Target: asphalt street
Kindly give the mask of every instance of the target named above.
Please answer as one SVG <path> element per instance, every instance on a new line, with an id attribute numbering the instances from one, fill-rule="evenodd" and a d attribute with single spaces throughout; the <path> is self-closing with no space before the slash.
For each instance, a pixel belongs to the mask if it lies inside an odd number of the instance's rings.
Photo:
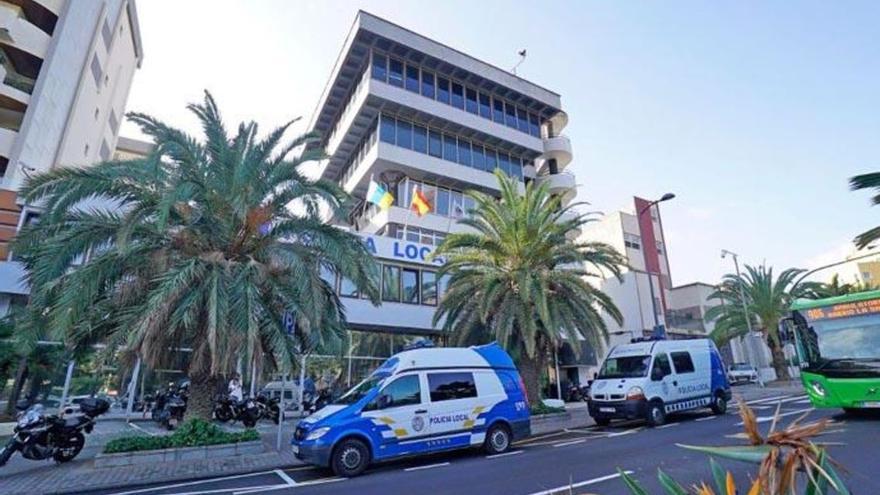
<path id="1" fill-rule="evenodd" d="M 302 466 L 294 468 L 213 479 L 92 493 L 127 495 L 185 494 L 190 495 L 224 494 L 241 495 L 256 493 L 357 495 L 426 493 L 455 495 L 468 494 L 546 495 L 557 493 L 594 494 L 628 494 L 618 474 L 618 469 L 629 471 L 644 484 L 650 493 L 661 493 L 656 468 L 661 468 L 685 485 L 711 479 L 708 456 L 678 447 L 678 443 L 696 445 L 730 445 L 743 443 L 740 419 L 734 406 L 725 416 L 714 416 L 708 411 L 671 416 L 668 424 L 658 428 L 648 428 L 639 422 L 614 423 L 606 428 L 591 426 L 531 438 L 517 444 L 507 453 L 491 457 L 474 450 L 393 462 L 375 466 L 359 477 L 350 479 L 336 478 L 327 470 Z M 855 493 L 880 493 L 880 477 L 876 476 L 876 453 L 880 447 L 880 416 L 856 418 L 845 416 L 835 410 L 813 410 L 804 395 L 781 395 L 750 402 L 765 433 L 779 405 L 783 425 L 806 413 L 809 421 L 829 416 L 834 422 L 820 441 L 828 442 L 831 455 L 848 470 L 845 478 Z M 733 461 L 721 461 L 744 487 L 755 471 L 754 466 Z"/>

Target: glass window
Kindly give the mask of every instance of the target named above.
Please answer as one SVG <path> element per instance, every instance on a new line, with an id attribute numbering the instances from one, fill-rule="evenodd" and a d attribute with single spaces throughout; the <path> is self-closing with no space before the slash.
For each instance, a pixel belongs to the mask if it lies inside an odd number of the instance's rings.
<path id="1" fill-rule="evenodd" d="M 472 372 L 450 372 L 448 373 L 429 373 L 427 376 L 429 385 L 431 402 L 438 402 L 443 401 L 477 397 L 477 391 Z"/>
<path id="2" fill-rule="evenodd" d="M 382 297 L 383 301 L 400 302 L 400 268 L 392 265 L 383 265 L 382 288 Z"/>
<path id="3" fill-rule="evenodd" d="M 497 161 L 497 157 L 495 149 L 485 148 L 485 170 L 490 172 L 494 172 L 494 169 L 498 167 Z"/>
<path id="4" fill-rule="evenodd" d="M 395 120 L 393 118 L 383 115 L 382 114 L 380 121 L 380 140 L 387 143 L 394 144 L 396 140 L 395 136 L 396 128 Z"/>
<path id="5" fill-rule="evenodd" d="M 464 108 L 464 101 L 463 86 L 460 84 L 452 81 L 451 86 L 451 102 L 452 106 L 462 109 Z"/>
<path id="6" fill-rule="evenodd" d="M 625 356 L 614 358 L 607 358 L 603 364 L 598 375 L 598 379 L 629 378 L 646 377 L 651 358 L 649 355 L 637 355 L 635 356 Z"/>
<path id="7" fill-rule="evenodd" d="M 502 100 L 495 98 L 497 99 L 493 99 L 493 119 L 495 122 L 503 124 L 504 122 L 504 104 Z"/>
<path id="8" fill-rule="evenodd" d="M 421 393 L 419 379 L 419 375 L 415 374 L 402 377 L 395 380 L 383 389 L 379 396 L 379 407 L 383 409 L 405 406 L 417 405 L 421 403 Z"/>
<path id="9" fill-rule="evenodd" d="M 354 282 L 347 278 L 343 277 L 342 276 L 340 286 L 339 295 L 343 297 L 358 297 L 358 292 L 357 287 Z"/>
<path id="10" fill-rule="evenodd" d="M 397 121 L 397 133 L 396 142 L 398 146 L 410 149 L 412 148 L 412 139 L 413 131 L 411 123 L 402 121 Z"/>
<path id="11" fill-rule="evenodd" d="M 405 88 L 410 91 L 418 93 L 420 84 L 419 81 L 419 68 L 407 64 L 406 69 L 406 75 Z"/>
<path id="12" fill-rule="evenodd" d="M 429 154 L 438 158 L 442 157 L 442 140 L 441 133 L 434 130 L 430 130 L 429 135 Z"/>
<path id="13" fill-rule="evenodd" d="M 402 206 L 409 207 L 410 202 L 410 198 L 408 194 L 412 187 L 409 184 L 410 180 L 407 178 L 399 182 L 397 186 L 397 193 L 395 196 L 396 206 Z"/>
<path id="14" fill-rule="evenodd" d="M 385 82 L 387 79 L 387 57 L 384 56 L 377 53 L 373 53 L 372 60 L 372 70 L 371 74 L 373 79 L 376 79 Z"/>
<path id="15" fill-rule="evenodd" d="M 394 59 L 390 59 L 389 70 L 389 78 L 388 82 L 394 86 L 403 87 L 403 64 L 401 61 Z"/>
<path id="16" fill-rule="evenodd" d="M 528 133 L 529 129 L 528 114 L 525 109 L 521 108 L 517 108 L 517 117 L 518 129 L 523 132 Z"/>
<path id="17" fill-rule="evenodd" d="M 420 229 L 416 227 L 407 227 L 405 239 L 408 241 L 413 242 L 420 242 Z"/>
<path id="18" fill-rule="evenodd" d="M 664 352 L 655 356 L 651 376 L 652 380 L 659 380 L 668 375 L 672 373 L 668 356 Z"/>
<path id="19" fill-rule="evenodd" d="M 517 128 L 516 107 L 511 104 L 507 104 L 505 108 L 505 123 L 508 127 Z"/>
<path id="20" fill-rule="evenodd" d="M 434 74 L 426 71 L 422 71 L 421 92 L 422 95 L 429 98 L 434 99 L 435 95 Z"/>
<path id="21" fill-rule="evenodd" d="M 478 114 L 477 92 L 473 88 L 466 88 L 466 104 L 465 109 L 469 112 L 474 114 Z"/>
<path id="22" fill-rule="evenodd" d="M 523 177 L 523 162 L 518 158 L 512 158 L 511 163 L 511 175 L 521 180 Z"/>
<path id="23" fill-rule="evenodd" d="M 432 231 L 424 230 L 422 232 L 421 241 L 419 241 L 423 244 L 430 245 L 434 245 L 434 236 Z"/>
<path id="24" fill-rule="evenodd" d="M 331 288 L 335 293 L 337 289 L 337 278 L 335 272 L 328 268 L 322 265 L 320 268 L 320 276 Z"/>
<path id="25" fill-rule="evenodd" d="M 503 172 L 509 176 L 511 175 L 510 166 L 510 158 L 508 154 L 499 152 L 498 155 L 499 167 Z"/>
<path id="26" fill-rule="evenodd" d="M 540 125 L 538 116 L 534 114 L 529 114 L 529 133 L 533 136 L 540 137 Z"/>
<path id="27" fill-rule="evenodd" d="M 419 302 L 419 271 L 411 269 L 403 269 L 401 279 L 402 284 L 403 302 L 407 303 L 418 304 Z"/>
<path id="28" fill-rule="evenodd" d="M 444 142 L 443 159 L 455 162 L 457 159 L 457 145 L 456 138 L 448 135 L 444 135 L 443 138 Z"/>
<path id="29" fill-rule="evenodd" d="M 464 215 L 463 196 L 461 192 L 457 191 L 451 191 L 451 197 L 450 216 L 454 218 L 459 218 Z"/>
<path id="30" fill-rule="evenodd" d="M 438 292 L 440 299 L 446 293 L 449 285 L 449 281 L 451 276 L 448 273 L 438 278 Z"/>
<path id="31" fill-rule="evenodd" d="M 473 145 L 473 165 L 475 169 L 481 170 L 485 170 L 485 155 L 483 147 L 478 145 Z"/>
<path id="32" fill-rule="evenodd" d="M 421 298 L 422 305 L 437 305 L 437 286 L 436 273 L 431 271 L 422 271 Z"/>
<path id="33" fill-rule="evenodd" d="M 469 196 L 463 194 L 463 203 L 464 215 L 469 216 L 476 206 L 475 200 Z"/>
<path id="34" fill-rule="evenodd" d="M 491 119 L 491 106 L 490 95 L 483 93 L 479 93 L 479 113 L 482 117 L 486 118 Z"/>
<path id="35" fill-rule="evenodd" d="M 470 142 L 464 139 L 458 139 L 458 163 L 468 166 L 471 166 L 471 147 Z"/>
<path id="36" fill-rule="evenodd" d="M 447 216 L 449 215 L 450 197 L 450 193 L 448 189 L 439 188 L 437 195 L 436 208 L 436 213 L 440 215 Z"/>
<path id="37" fill-rule="evenodd" d="M 671 357 L 676 374 L 690 373 L 695 371 L 695 369 L 690 354 L 686 352 L 672 352 Z"/>
<path id="38" fill-rule="evenodd" d="M 416 125 L 413 128 L 413 149 L 418 152 L 423 153 L 427 153 L 427 128 L 422 126 Z"/>
<path id="39" fill-rule="evenodd" d="M 448 104 L 450 103 L 450 99 L 449 80 L 438 76 L 437 79 L 437 100 L 442 102 Z"/>

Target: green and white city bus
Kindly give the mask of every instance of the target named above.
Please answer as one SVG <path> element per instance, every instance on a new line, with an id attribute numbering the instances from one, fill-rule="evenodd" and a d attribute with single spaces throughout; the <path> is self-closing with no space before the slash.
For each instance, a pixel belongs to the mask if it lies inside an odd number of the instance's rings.
<path id="1" fill-rule="evenodd" d="M 815 300 L 797 300 L 792 307 L 792 317 L 787 322 L 794 331 L 794 339 L 801 365 L 801 378 L 813 405 L 822 408 L 842 408 L 849 413 L 868 408 L 880 408 L 880 289 L 842 296 Z"/>

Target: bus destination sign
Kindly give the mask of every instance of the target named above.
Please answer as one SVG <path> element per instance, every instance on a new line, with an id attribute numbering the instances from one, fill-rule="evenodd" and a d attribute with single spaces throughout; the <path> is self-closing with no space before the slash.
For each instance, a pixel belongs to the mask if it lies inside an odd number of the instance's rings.
<path id="1" fill-rule="evenodd" d="M 812 321 L 843 318 L 876 314 L 880 314 L 880 299 L 874 299 L 870 300 L 837 304 L 818 308 L 814 308 L 806 310 L 806 317 Z"/>

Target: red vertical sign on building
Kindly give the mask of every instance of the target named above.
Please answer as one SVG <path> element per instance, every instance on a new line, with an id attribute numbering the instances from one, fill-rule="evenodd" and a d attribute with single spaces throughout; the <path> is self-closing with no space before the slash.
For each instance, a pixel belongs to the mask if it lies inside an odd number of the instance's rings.
<path id="1" fill-rule="evenodd" d="M 661 270 L 660 258 L 657 249 L 657 239 L 654 232 L 653 220 L 649 206 L 652 202 L 638 197 L 634 197 L 635 207 L 646 269 L 647 272 L 652 275 L 657 275 L 658 284 L 654 287 L 655 293 L 659 299 L 661 304 L 660 312 L 665 316 L 667 307 L 663 288 L 663 274 Z"/>

